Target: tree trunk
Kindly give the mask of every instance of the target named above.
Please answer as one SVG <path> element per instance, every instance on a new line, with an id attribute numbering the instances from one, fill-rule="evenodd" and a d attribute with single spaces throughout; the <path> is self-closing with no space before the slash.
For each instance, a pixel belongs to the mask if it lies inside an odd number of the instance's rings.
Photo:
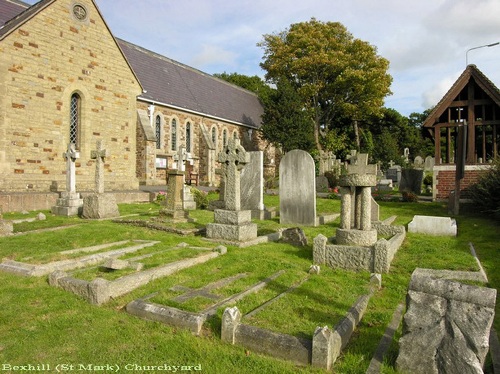
<path id="1" fill-rule="evenodd" d="M 355 136 L 355 140 L 358 153 L 359 151 L 360 153 L 360 142 L 359 131 L 358 124 L 357 120 L 354 120 L 353 125 Z"/>

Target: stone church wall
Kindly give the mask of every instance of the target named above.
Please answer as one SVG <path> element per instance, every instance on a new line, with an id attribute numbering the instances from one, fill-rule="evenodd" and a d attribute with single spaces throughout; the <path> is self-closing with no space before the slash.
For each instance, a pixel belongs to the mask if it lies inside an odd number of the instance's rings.
<path id="1" fill-rule="evenodd" d="M 102 139 L 110 155 L 105 162 L 105 178 L 106 190 L 137 189 L 138 183 L 134 166 L 136 149 L 136 96 L 140 94 L 141 88 L 113 38 L 91 1 L 83 0 L 79 2 L 87 8 L 88 18 L 81 22 L 72 15 L 72 0 L 54 2 L 0 41 L 0 160 L 3 176 L 0 180 L 0 191 L 22 192 L 31 191 L 49 191 L 50 186 L 58 185 L 58 190 L 64 190 L 66 166 L 63 156 L 69 141 L 69 109 L 71 95 L 76 92 L 81 98 L 80 158 L 77 162 L 77 191 L 93 190 L 94 184 L 95 165 L 90 155 L 98 139 Z"/>

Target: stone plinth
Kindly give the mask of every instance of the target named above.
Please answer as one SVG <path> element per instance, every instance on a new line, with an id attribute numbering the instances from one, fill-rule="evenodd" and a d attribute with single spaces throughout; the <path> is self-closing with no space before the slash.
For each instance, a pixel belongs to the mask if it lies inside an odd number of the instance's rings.
<path id="1" fill-rule="evenodd" d="M 372 174 L 349 174 L 341 177 L 339 181 L 339 185 L 347 187 L 369 187 L 376 186 L 377 182 L 376 181 L 376 175 Z"/>
<path id="2" fill-rule="evenodd" d="M 80 195 L 80 193 L 63 191 L 60 195 L 60 198 L 57 199 L 55 206 L 51 207 L 51 212 L 56 215 L 61 216 L 73 216 L 78 215 L 82 213 L 82 209 L 84 202 Z"/>
<path id="3" fill-rule="evenodd" d="M 241 242 L 244 241 L 248 241 L 257 238 L 257 225 L 251 222 L 251 211 L 248 210 L 244 211 L 239 211 L 221 210 L 219 209 L 214 211 L 214 217 L 215 223 L 211 223 L 207 225 L 207 238 Z"/>
<path id="4" fill-rule="evenodd" d="M 377 231 L 373 229 L 369 230 L 343 229 L 338 228 L 336 232 L 336 243 L 340 245 L 350 245 L 369 246 L 374 245 L 377 241 Z"/>
<path id="5" fill-rule="evenodd" d="M 168 173 L 169 178 L 168 181 L 167 198 L 159 213 L 160 217 L 164 217 L 176 221 L 181 221 L 185 222 L 189 220 L 188 215 L 188 211 L 184 209 L 184 171 L 173 170 Z"/>
<path id="6" fill-rule="evenodd" d="M 114 194 L 95 193 L 87 196 L 83 199 L 83 208 L 82 217 L 88 219 L 98 219 L 119 217 L 120 216 L 118 208 Z"/>

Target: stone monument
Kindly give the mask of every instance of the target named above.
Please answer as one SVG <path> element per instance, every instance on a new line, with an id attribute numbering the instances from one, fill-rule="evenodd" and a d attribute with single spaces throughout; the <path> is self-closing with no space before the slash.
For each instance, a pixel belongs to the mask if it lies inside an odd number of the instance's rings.
<path id="1" fill-rule="evenodd" d="M 56 215 L 63 216 L 72 216 L 80 214 L 83 206 L 83 200 L 80 196 L 80 194 L 76 192 L 76 167 L 75 162 L 80 156 L 73 143 L 69 143 L 67 151 L 63 155 L 66 161 L 66 191 L 62 192 L 56 202 L 56 205 L 51 208 L 51 212 Z"/>
<path id="2" fill-rule="evenodd" d="M 98 140 L 96 144 L 96 150 L 91 151 L 91 158 L 96 160 L 95 187 L 95 192 L 84 198 L 82 218 L 95 219 L 110 218 L 119 216 L 118 208 L 114 194 L 104 194 L 104 159 L 109 156 L 107 149 L 104 148 L 102 140 Z"/>
<path id="3" fill-rule="evenodd" d="M 315 165 L 312 156 L 308 153 L 302 150 L 292 150 L 284 155 L 281 161 L 279 171 L 280 217 L 280 224 L 290 224 L 310 226 L 317 226 L 316 213 L 316 200 Z"/>
<path id="4" fill-rule="evenodd" d="M 371 188 L 376 186 L 377 165 L 368 165 L 368 154 L 360 154 L 351 156 L 347 170 L 348 174 L 341 177 L 339 182 L 340 186 L 341 202 L 341 220 L 339 229 L 336 232 L 336 242 L 340 245 L 353 245 L 372 246 L 377 240 L 377 231 L 371 227 L 371 205 L 372 201 Z"/>
<path id="5" fill-rule="evenodd" d="M 455 281 L 430 277 L 418 269 L 412 274 L 407 297 L 407 311 L 404 317 L 403 326 L 403 334 L 399 341 L 399 353 L 396 363 L 396 367 L 400 372 L 419 374 L 458 373 L 483 373 L 483 367 L 489 348 L 489 337 L 494 317 L 497 290 L 493 289 L 463 284 Z"/>
<path id="6" fill-rule="evenodd" d="M 191 165 L 193 164 L 193 160 L 192 156 L 186 149 L 184 145 L 180 145 L 177 152 L 173 158 L 177 165 L 177 170 L 183 173 L 183 208 L 187 210 L 196 210 L 196 203 L 192 194 L 190 186 L 186 185 L 185 176 L 186 168 L 185 164 L 188 163 Z"/>
<path id="7" fill-rule="evenodd" d="M 240 175 L 241 171 L 250 160 L 250 157 L 241 144 L 239 139 L 228 139 L 228 144 L 224 147 L 223 151 L 219 153 L 218 160 L 222 167 L 222 174 L 224 181 L 224 195 L 225 209 L 214 209 L 214 223 L 207 224 L 207 237 L 211 239 L 221 239 L 231 241 L 243 242 L 257 238 L 257 225 L 251 222 L 251 210 L 241 210 L 241 194 Z"/>

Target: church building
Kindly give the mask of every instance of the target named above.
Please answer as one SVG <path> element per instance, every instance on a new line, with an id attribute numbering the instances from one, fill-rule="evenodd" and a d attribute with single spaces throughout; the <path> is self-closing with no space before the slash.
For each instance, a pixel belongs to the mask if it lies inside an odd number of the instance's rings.
<path id="1" fill-rule="evenodd" d="M 217 155 L 230 137 L 238 137 L 247 150 L 263 150 L 272 155 L 272 149 L 259 138 L 257 130 L 261 124 L 262 106 L 255 94 L 114 36 L 93 0 L 42 0 L 31 6 L 19 0 L 0 0 L 0 174 L 0 193 L 46 193 L 66 190 L 66 165 L 63 155 L 70 143 L 74 143 L 80 157 L 76 161 L 76 191 L 90 191 L 94 188 L 95 162 L 90 156 L 100 139 L 108 155 L 105 160 L 105 191 L 137 190 L 141 186 L 165 185 L 167 170 L 175 166 L 174 156 L 182 145 L 190 155 L 189 174 L 195 176 L 195 183 L 218 186 Z M 264 157 L 268 164 L 272 173 L 272 156 Z"/>

